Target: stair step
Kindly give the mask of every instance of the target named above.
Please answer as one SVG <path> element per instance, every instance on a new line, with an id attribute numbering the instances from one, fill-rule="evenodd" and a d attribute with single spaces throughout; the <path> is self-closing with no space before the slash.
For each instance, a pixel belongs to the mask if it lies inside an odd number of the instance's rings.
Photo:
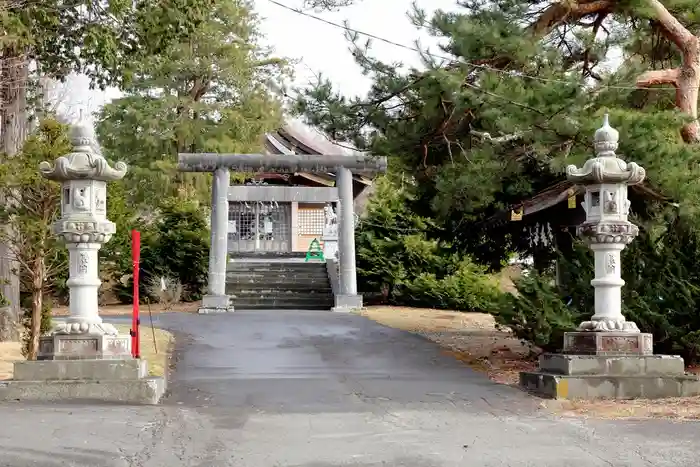
<path id="1" fill-rule="evenodd" d="M 334 303 L 333 299 L 319 300 L 302 300 L 298 299 L 294 300 L 288 299 L 277 300 L 261 299 L 257 300 L 253 299 L 240 300 L 232 299 L 231 302 L 235 310 L 256 309 L 329 309 L 333 307 Z"/>
<path id="2" fill-rule="evenodd" d="M 253 273 L 227 273 L 226 278 L 231 280 L 244 279 L 254 279 L 277 278 L 306 279 L 315 279 L 323 277 L 327 277 L 327 273 L 322 273 L 313 274 L 301 273 L 269 273 L 265 274 Z"/>
<path id="3" fill-rule="evenodd" d="M 274 310 L 282 312 L 286 310 L 318 311 L 330 311 L 334 306 L 334 304 L 324 305 L 311 305 L 293 306 L 281 305 L 259 304 L 246 304 L 244 305 L 234 305 L 234 310 L 241 311 L 271 310 Z"/>
<path id="4" fill-rule="evenodd" d="M 227 284 L 264 284 L 268 283 L 281 284 L 309 284 L 326 283 L 329 281 L 328 277 L 320 277 L 322 276 L 314 278 L 274 277 L 255 278 L 257 277 L 248 277 L 232 278 L 228 277 L 226 281 Z"/>
<path id="5" fill-rule="evenodd" d="M 226 293 L 233 299 L 246 299 L 250 298 L 261 299 L 288 299 L 292 300 L 301 299 L 305 300 L 307 299 L 311 300 L 316 299 L 333 299 L 332 293 L 325 291 L 321 292 L 307 291 L 300 293 L 286 293 L 282 291 L 251 291 L 230 293 Z"/>
<path id="6" fill-rule="evenodd" d="M 225 279 L 232 281 L 243 281 L 264 280 L 268 279 L 275 280 L 290 280 L 294 281 L 303 280 L 316 280 L 324 278 L 328 278 L 328 274 L 316 274 L 312 275 L 302 274 L 268 274 L 264 275 L 254 274 L 227 274 Z"/>
<path id="7" fill-rule="evenodd" d="M 306 295 L 311 294 L 315 295 L 324 294 L 332 294 L 332 289 L 330 286 L 316 287 L 305 286 L 289 287 L 279 287 L 272 285 L 260 285 L 262 286 L 252 287 L 248 286 L 238 287 L 227 286 L 225 289 L 227 295 L 243 295 L 255 293 L 259 294 L 270 293 L 268 294 L 295 295 Z"/>
<path id="8" fill-rule="evenodd" d="M 245 270 L 239 269 L 233 269 L 235 270 L 228 269 L 226 273 L 229 274 L 258 274 L 263 275 L 268 274 L 272 274 L 279 275 L 277 274 L 300 275 L 309 275 L 322 274 L 327 273 L 327 268 L 320 268 L 318 269 L 292 270 L 284 269 L 286 270 L 279 269 L 274 270 L 252 269 Z"/>
<path id="9" fill-rule="evenodd" d="M 309 275 L 326 274 L 328 270 L 324 269 L 302 270 L 227 270 L 226 274 L 240 275 L 244 274 L 267 275 Z"/>
<path id="10" fill-rule="evenodd" d="M 231 263 L 227 264 L 226 281 L 226 293 L 230 296 L 233 307 L 238 310 L 271 309 L 285 309 L 328 310 L 334 306 L 334 299 L 325 262 L 291 263 L 281 263 L 257 261 L 251 263 L 247 262 Z"/>
<path id="11" fill-rule="evenodd" d="M 326 268 L 326 262 L 310 262 L 308 263 L 295 263 L 293 264 L 287 263 L 231 263 L 227 264 L 227 270 L 252 270 L 256 269 L 273 270 L 305 270 Z"/>

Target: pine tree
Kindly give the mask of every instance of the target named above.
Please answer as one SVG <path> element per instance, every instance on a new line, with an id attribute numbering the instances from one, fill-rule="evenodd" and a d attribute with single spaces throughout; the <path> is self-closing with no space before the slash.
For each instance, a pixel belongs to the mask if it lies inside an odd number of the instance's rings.
<path id="1" fill-rule="evenodd" d="M 697 217 L 700 186 L 690 182 L 699 176 L 694 148 L 685 144 L 678 133 L 690 118 L 676 108 L 670 90 L 635 89 L 637 76 L 663 59 L 671 63 L 679 58 L 672 48 L 659 45 L 659 26 L 639 20 L 648 10 L 628 7 L 619 14 L 584 13 L 582 8 L 569 15 L 546 16 L 571 7 L 569 2 L 555 3 L 502 0 L 465 3 L 463 13 L 436 12 L 429 21 L 422 11 L 413 11 L 413 21 L 444 40 L 443 52 L 422 54 L 424 68 L 405 70 L 396 64 L 384 63 L 371 57 L 369 43 L 361 43 L 358 35 L 349 35 L 359 67 L 374 80 L 368 96 L 350 99 L 335 91 L 327 80 L 303 91 L 295 109 L 334 139 L 348 141 L 375 154 L 389 157 L 391 166 L 399 166 L 416 177 L 416 201 L 412 206 L 419 215 L 437 217 L 444 228 L 445 239 L 495 267 L 516 247 L 518 232 L 505 230 L 494 245 L 489 233 L 479 229 L 480 221 L 563 179 L 564 165 L 580 164 L 592 155 L 591 138 L 606 112 L 621 134 L 620 156 L 640 163 L 647 169 L 649 184 L 681 204 L 683 213 Z M 623 50 L 624 65 L 611 71 L 603 65 L 616 51 Z M 689 18 L 697 6 L 679 2 Z M 460 234 L 468 228 L 470 236 Z"/>

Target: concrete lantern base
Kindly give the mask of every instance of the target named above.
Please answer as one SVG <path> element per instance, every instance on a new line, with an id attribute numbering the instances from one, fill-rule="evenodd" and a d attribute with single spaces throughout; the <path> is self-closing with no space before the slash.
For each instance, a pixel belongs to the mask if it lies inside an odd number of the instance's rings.
<path id="1" fill-rule="evenodd" d="M 113 335 L 89 334 L 57 334 L 41 337 L 37 356 L 37 360 L 48 360 L 115 359 L 131 358 L 131 336 L 123 334 Z"/>
<path id="2" fill-rule="evenodd" d="M 350 312 L 354 310 L 363 308 L 363 299 L 362 295 L 357 294 L 353 295 L 347 295 L 339 294 L 335 296 L 335 304 L 331 311 L 336 312 Z"/>
<path id="3" fill-rule="evenodd" d="M 651 334 L 634 333 L 576 332 L 565 334 L 564 354 L 545 354 L 540 356 L 538 372 L 520 372 L 520 386 L 541 396 L 558 399 L 619 399 L 681 397 L 700 394 L 700 377 L 685 373 L 683 358 L 676 356 L 653 355 Z"/>
<path id="4" fill-rule="evenodd" d="M 147 364 L 146 360 L 132 359 L 110 360 L 74 360 L 21 361 L 14 364 L 14 380 L 0 381 L 0 401 L 18 400 L 23 401 L 93 401 L 119 403 L 131 405 L 157 405 L 166 390 L 166 382 L 164 378 L 156 377 L 148 377 Z"/>
<path id="5" fill-rule="evenodd" d="M 581 331 L 579 332 L 568 332 L 564 334 L 564 342 L 563 353 L 587 355 L 603 355 L 607 356 L 622 355 L 653 355 L 653 337 L 650 333 L 610 332 L 601 332 Z"/>
<path id="6" fill-rule="evenodd" d="M 225 313 L 234 311 L 234 307 L 231 305 L 231 301 L 229 295 L 217 295 L 207 294 L 202 298 L 202 302 L 198 312 L 200 314 Z"/>

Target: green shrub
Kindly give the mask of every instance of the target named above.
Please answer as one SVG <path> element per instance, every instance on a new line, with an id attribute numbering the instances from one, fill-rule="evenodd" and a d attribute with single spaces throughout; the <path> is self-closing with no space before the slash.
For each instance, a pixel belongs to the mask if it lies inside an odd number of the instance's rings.
<path id="1" fill-rule="evenodd" d="M 491 276 L 487 275 L 485 269 L 464 258 L 458 265 L 456 271 L 441 278 L 437 277 L 435 273 L 422 273 L 413 279 L 403 282 L 395 299 L 402 304 L 413 306 L 466 311 L 491 312 L 500 305 L 501 295 L 498 285 Z"/>
<path id="2" fill-rule="evenodd" d="M 142 254 L 143 284 L 147 284 L 152 278 L 167 277 L 178 280 L 182 286 L 182 301 L 195 301 L 202 298 L 207 281 L 209 249 L 210 241 L 209 227 L 201 210 L 195 204 L 173 199 L 165 202 L 161 208 L 161 216 L 154 229 L 148 237 L 146 247 Z"/>
<path id="3" fill-rule="evenodd" d="M 380 178 L 377 182 L 376 192 L 369 204 L 367 213 L 356 235 L 358 278 L 358 288 L 365 296 L 366 303 L 384 303 L 403 306 L 425 307 L 469 311 L 490 311 L 501 298 L 496 282 L 485 271 L 468 258 L 457 255 L 451 245 L 435 239 L 436 227 L 433 221 L 418 215 L 409 208 L 413 199 L 409 190 L 387 178 Z"/>
<path id="4" fill-rule="evenodd" d="M 153 302 L 158 301 L 158 297 L 151 295 L 152 288 L 147 285 L 164 277 L 176 280 L 182 285 L 182 301 L 197 301 L 203 295 L 207 279 L 210 237 L 208 225 L 202 211 L 195 205 L 179 199 L 168 199 L 163 202 L 159 210 L 159 219 L 141 233 L 142 248 L 141 253 L 139 294 L 141 299 L 149 299 Z M 115 272 L 113 276 L 117 283 L 114 288 L 114 292 L 118 299 L 124 303 L 131 303 L 133 295 L 133 282 L 131 265 L 124 262 L 124 269 Z M 120 278 L 129 278 L 123 282 Z M 131 253 L 129 248 L 128 252 L 129 258 Z"/>
<path id="5" fill-rule="evenodd" d="M 546 351 L 553 352 L 560 350 L 563 344 L 563 336 L 564 332 L 575 330 L 582 315 L 573 307 L 564 302 L 561 291 L 554 285 L 552 279 L 538 275 L 532 271 L 515 281 L 518 295 L 506 294 L 501 301 L 498 311 L 494 313 L 497 324 L 511 329 L 518 338 L 525 340 Z"/>
<path id="6" fill-rule="evenodd" d="M 697 231 L 682 218 L 673 217 L 659 228 L 646 228 L 622 255 L 623 279 L 627 282 L 623 289 L 623 312 L 628 320 L 635 321 L 642 331 L 652 333 L 654 337 L 654 348 L 656 353 L 679 354 L 689 362 L 697 362 L 700 358 L 700 271 L 698 267 L 700 260 L 700 244 Z"/>

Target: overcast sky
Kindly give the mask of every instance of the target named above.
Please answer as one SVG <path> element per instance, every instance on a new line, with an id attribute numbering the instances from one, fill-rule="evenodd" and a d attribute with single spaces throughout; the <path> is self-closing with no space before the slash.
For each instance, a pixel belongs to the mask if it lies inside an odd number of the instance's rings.
<path id="1" fill-rule="evenodd" d="M 266 37 L 266 44 L 274 48 L 276 55 L 301 60 L 295 68 L 295 84 L 303 85 L 314 79 L 314 73 L 320 72 L 334 82 L 345 95 L 363 94 L 368 90 L 369 79 L 363 76 L 348 49 L 348 44 L 344 36 L 344 30 L 286 9 L 267 0 L 255 0 L 256 9 L 262 18 L 262 29 Z M 346 20 L 352 28 L 412 47 L 416 39 L 436 52 L 435 41 L 424 31 L 417 30 L 410 22 L 405 13 L 411 9 L 412 0 L 360 0 L 357 5 L 340 9 L 336 12 L 308 13 L 339 24 Z M 104 92 L 88 90 L 88 79 L 83 76 L 73 76 L 67 84 L 71 90 L 65 106 L 74 108 L 82 108 L 85 116 L 97 111 L 102 104 L 120 95 L 116 89 L 110 89 Z M 416 52 L 374 40 L 372 48 L 374 56 L 387 61 L 400 61 L 407 65 L 416 66 L 420 63 Z M 437 9 L 452 10 L 456 8 L 456 0 L 416 0 L 418 5 L 430 12 Z M 299 8 L 303 0 L 276 0 L 292 8 Z"/>

